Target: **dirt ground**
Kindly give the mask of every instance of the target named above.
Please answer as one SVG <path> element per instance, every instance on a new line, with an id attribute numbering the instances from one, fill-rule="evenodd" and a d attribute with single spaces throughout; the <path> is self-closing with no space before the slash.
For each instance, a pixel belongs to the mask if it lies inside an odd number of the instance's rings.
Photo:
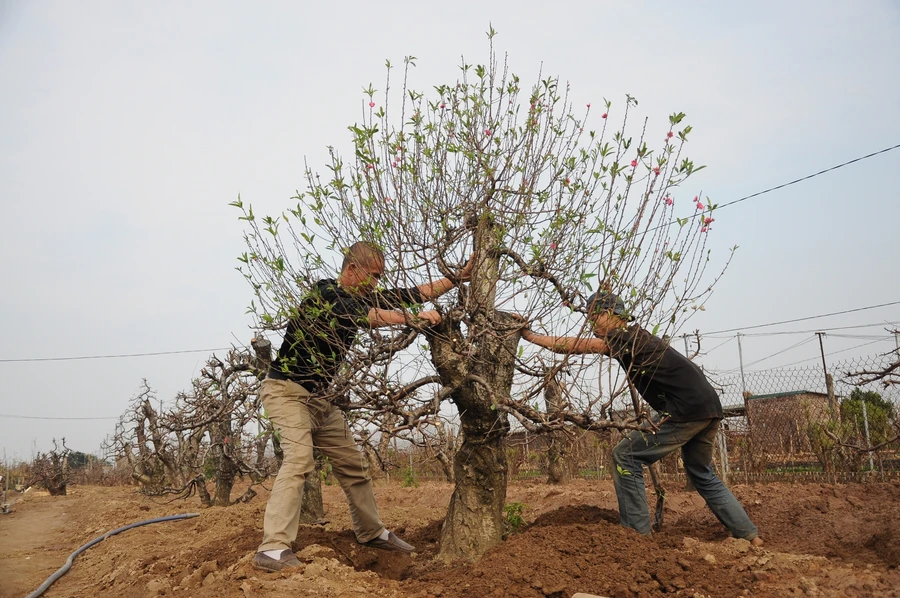
<path id="1" fill-rule="evenodd" d="M 105 532 L 137 521 L 199 510 L 199 518 L 143 526 L 106 539 L 79 556 L 69 573 L 56 582 L 43 596 L 72 598 L 174 596 L 257 598 L 281 596 L 344 598 L 379 597 L 441 598 L 499 596 L 568 598 L 577 591 L 611 597 L 668 595 L 696 597 L 763 596 L 900 596 L 900 482 L 850 485 L 772 484 L 732 487 L 767 541 L 762 549 L 729 537 L 695 493 L 669 490 L 664 531 L 647 539 L 619 526 L 612 483 L 579 480 L 560 487 L 518 482 L 510 487 L 507 501 L 525 503 L 526 526 L 475 563 L 441 564 L 433 559 L 451 486 L 429 482 L 412 489 L 379 480 L 375 487 L 383 521 L 419 549 L 412 555 L 387 553 L 357 545 L 349 528 L 349 515 L 341 491 L 335 486 L 323 487 L 329 524 L 322 526 L 302 526 L 295 549 L 305 566 L 271 575 L 253 569 L 248 563 L 260 539 L 266 491 L 249 504 L 201 510 L 196 499 L 167 503 L 141 496 L 132 488 L 70 487 L 69 496 L 53 498 L 35 491 L 19 498 L 10 515 L 0 515 L 0 598 L 20 598 L 35 590 L 78 547 Z"/>

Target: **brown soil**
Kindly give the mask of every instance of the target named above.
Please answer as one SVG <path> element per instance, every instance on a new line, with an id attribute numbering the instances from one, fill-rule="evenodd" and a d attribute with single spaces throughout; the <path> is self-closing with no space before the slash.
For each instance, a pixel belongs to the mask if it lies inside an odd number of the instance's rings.
<path id="1" fill-rule="evenodd" d="M 402 597 L 479 598 L 483 596 L 568 597 L 578 591 L 603 596 L 900 596 L 900 482 L 851 485 L 773 484 L 732 487 L 767 540 L 763 548 L 752 547 L 747 541 L 731 539 L 696 494 L 669 490 L 664 531 L 647 539 L 619 526 L 611 482 L 578 481 L 561 487 L 521 483 L 510 486 L 507 501 L 524 503 L 527 525 L 475 563 L 443 564 L 434 560 L 441 522 L 452 489 L 446 484 L 425 483 L 414 489 L 378 481 L 376 492 L 383 520 L 419 549 L 414 555 L 387 553 L 358 545 L 349 529 L 349 518 L 341 491 L 332 485 L 323 488 L 329 523 L 323 526 L 301 526 L 295 549 L 305 566 L 277 574 L 264 574 L 248 564 L 260 538 L 266 491 L 248 505 L 200 510 L 195 500 L 167 503 L 137 495 L 133 488 L 70 487 L 70 496 L 53 498 L 36 492 L 20 499 L 11 515 L 0 515 L 0 598 L 21 597 L 36 589 L 76 548 L 107 531 L 136 521 L 199 510 L 199 518 L 147 525 L 104 540 L 78 557 L 69 573 L 54 584 L 43 596 L 76 598 L 157 596 L 236 597 Z"/>

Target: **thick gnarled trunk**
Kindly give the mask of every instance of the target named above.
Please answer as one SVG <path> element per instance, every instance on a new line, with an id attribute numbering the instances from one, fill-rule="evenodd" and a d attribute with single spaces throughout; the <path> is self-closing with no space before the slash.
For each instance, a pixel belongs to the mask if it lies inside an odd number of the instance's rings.
<path id="1" fill-rule="evenodd" d="M 486 413 L 471 409 L 462 411 L 461 421 L 465 436 L 463 442 L 454 459 L 455 487 L 441 532 L 440 557 L 446 560 L 465 559 L 475 559 L 502 540 L 504 529 L 502 512 L 505 501 L 508 469 L 504 447 L 502 441 L 509 428 L 507 416 L 490 410 Z"/>
<path id="2" fill-rule="evenodd" d="M 520 335 L 517 319 L 495 310 L 499 264 L 495 246 L 497 234 L 489 216 L 483 216 L 478 224 L 475 237 L 477 259 L 464 303 L 470 316 L 471 340 L 463 338 L 459 329 L 446 326 L 430 338 L 433 361 L 444 386 L 454 389 L 450 396 L 460 415 L 463 441 L 454 457 L 455 487 L 442 530 L 439 556 L 445 560 L 476 559 L 502 540 L 504 532 L 503 511 L 506 495 L 508 466 L 503 441 L 509 430 L 509 415 L 496 407 L 499 400 L 510 396 L 515 365 L 516 350 Z"/>

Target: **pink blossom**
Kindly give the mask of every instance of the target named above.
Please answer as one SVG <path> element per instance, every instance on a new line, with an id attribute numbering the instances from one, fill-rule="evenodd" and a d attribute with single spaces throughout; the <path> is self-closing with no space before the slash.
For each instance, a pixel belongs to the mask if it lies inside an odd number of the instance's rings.
<path id="1" fill-rule="evenodd" d="M 554 250 L 557 248 L 557 244 L 554 242 L 553 241 L 550 245 L 550 247 L 553 251 Z"/>
<path id="2" fill-rule="evenodd" d="M 698 203 L 699 201 L 699 197 L 697 196 L 696 195 L 693 199 L 694 203 Z"/>
<path id="3" fill-rule="evenodd" d="M 608 115 L 607 113 L 603 113 L 601 116 L 602 119 L 606 119 Z"/>
<path id="4" fill-rule="evenodd" d="M 696 205 L 696 209 L 701 210 L 705 209 L 703 204 L 698 202 Z"/>
<path id="5" fill-rule="evenodd" d="M 445 103 L 441 103 L 440 105 L 440 109 L 444 110 L 446 106 Z"/>
<path id="6" fill-rule="evenodd" d="M 492 133 L 491 129 L 485 129 L 484 131 L 485 135 L 490 136 L 492 135 Z"/>
<path id="7" fill-rule="evenodd" d="M 632 160 L 630 164 L 631 164 L 632 167 L 636 167 L 638 162 L 637 163 L 637 159 L 633 159 L 635 160 Z"/>
<path id="8" fill-rule="evenodd" d="M 666 205 L 670 206 L 673 205 L 674 201 L 671 197 L 666 197 L 665 200 Z"/>
<path id="9" fill-rule="evenodd" d="M 370 108 L 374 108 L 376 104 L 375 103 L 374 101 L 370 101 L 369 104 L 369 106 Z"/>
<path id="10" fill-rule="evenodd" d="M 570 183 L 570 179 L 568 178 L 566 178 L 564 182 L 565 185 L 569 185 Z"/>
<path id="11" fill-rule="evenodd" d="M 660 174 L 660 170 L 659 167 L 655 167 L 654 166 L 653 171 L 655 175 L 659 175 Z"/>
<path id="12" fill-rule="evenodd" d="M 704 220 L 704 224 L 708 225 L 715 221 L 715 219 L 711 217 L 706 217 Z"/>
<path id="13" fill-rule="evenodd" d="M 671 131 L 670 130 L 667 134 L 667 138 L 670 139 L 674 136 L 674 133 Z"/>
<path id="14" fill-rule="evenodd" d="M 588 102 L 586 105 L 587 108 L 590 108 L 591 106 L 590 102 L 589 104 Z"/>
<path id="15" fill-rule="evenodd" d="M 385 199 L 384 197 L 385 202 L 390 202 L 391 200 L 391 198 L 387 196 L 385 196 Z"/>
<path id="16" fill-rule="evenodd" d="M 393 163 L 392 161 L 392 165 L 395 169 L 398 165 L 398 164 L 395 160 Z"/>
<path id="17" fill-rule="evenodd" d="M 372 164 L 368 164 L 367 167 L 367 169 L 374 169 L 374 165 Z"/>
<path id="18" fill-rule="evenodd" d="M 701 228 L 701 232 L 704 233 L 706 233 L 708 229 L 706 228 L 708 227 L 704 226 Z"/>

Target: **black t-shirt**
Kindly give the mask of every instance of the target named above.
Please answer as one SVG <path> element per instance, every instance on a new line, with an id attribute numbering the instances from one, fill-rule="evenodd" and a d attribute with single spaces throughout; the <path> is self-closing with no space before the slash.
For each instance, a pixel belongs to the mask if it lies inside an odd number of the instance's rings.
<path id="1" fill-rule="evenodd" d="M 723 417 L 722 405 L 718 395 L 698 366 L 660 339 L 638 326 L 616 330 L 608 334 L 605 339 L 610 348 L 611 356 L 619 362 L 646 402 L 658 412 L 670 415 L 671 422 L 692 421 Z"/>
<path id="2" fill-rule="evenodd" d="M 397 309 L 423 303 L 422 295 L 417 288 L 378 291 L 366 296 L 354 294 L 342 289 L 333 278 L 318 281 L 301 303 L 295 316 L 288 323 L 283 342 L 269 372 L 269 378 L 295 381 L 311 392 L 320 392 L 328 386 L 344 360 L 345 355 L 355 340 L 358 330 L 370 326 L 367 316 L 370 308 Z"/>

